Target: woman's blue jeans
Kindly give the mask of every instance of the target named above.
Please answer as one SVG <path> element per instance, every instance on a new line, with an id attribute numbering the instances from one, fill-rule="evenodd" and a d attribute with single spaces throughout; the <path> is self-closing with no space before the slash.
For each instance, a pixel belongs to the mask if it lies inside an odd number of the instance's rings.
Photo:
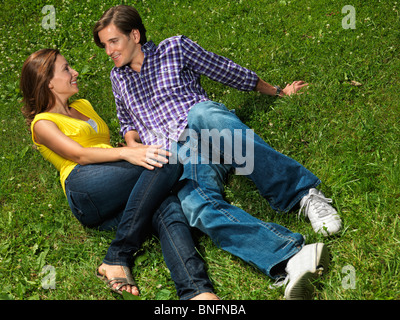
<path id="1" fill-rule="evenodd" d="M 76 217 L 84 226 L 101 230 L 116 230 L 115 238 L 111 243 L 103 262 L 112 265 L 122 265 L 131 267 L 134 261 L 133 254 L 137 252 L 152 229 L 160 239 L 165 261 L 176 287 L 178 296 L 182 299 L 189 299 L 202 292 L 211 292 L 213 288 L 205 269 L 204 264 L 197 252 L 192 238 L 190 228 L 182 211 L 178 198 L 169 192 L 182 173 L 180 165 L 168 164 L 153 170 L 148 170 L 142 167 L 136 166 L 124 161 L 81 166 L 77 165 L 66 180 L 66 195 L 72 211 Z"/>
<path id="2" fill-rule="evenodd" d="M 273 209 L 284 212 L 290 210 L 309 190 L 320 183 L 319 179 L 297 162 L 273 149 L 245 125 L 241 121 L 235 114 L 219 103 L 210 101 L 197 104 L 188 113 L 188 133 L 186 143 L 177 143 L 180 160 L 184 165 L 184 172 L 182 177 L 188 180 L 178 194 L 185 214 L 191 226 L 199 229 L 210 236 L 214 243 L 223 249 L 258 267 L 264 273 L 273 278 L 280 276 L 281 269 L 276 267 L 299 251 L 304 244 L 304 238 L 300 233 L 294 233 L 282 226 L 257 219 L 241 209 L 226 202 L 223 197 L 224 181 L 231 168 L 243 169 L 242 173 L 254 181 L 261 195 L 267 199 Z M 226 144 L 224 140 L 233 139 Z M 214 134 L 210 134 L 210 130 L 214 130 Z M 216 161 L 208 161 L 213 157 Z M 243 154 L 247 155 L 244 162 Z"/>

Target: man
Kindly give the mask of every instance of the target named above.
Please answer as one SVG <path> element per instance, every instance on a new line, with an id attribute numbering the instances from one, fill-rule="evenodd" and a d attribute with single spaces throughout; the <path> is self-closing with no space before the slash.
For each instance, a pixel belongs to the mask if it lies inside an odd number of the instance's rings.
<path id="1" fill-rule="evenodd" d="M 147 42 L 145 28 L 137 10 L 129 6 L 116 6 L 106 11 L 94 28 L 94 40 L 99 47 L 104 48 L 116 65 L 111 72 L 111 80 L 122 134 L 128 146 L 133 147 L 139 143 L 161 145 L 168 149 L 177 150 L 184 165 L 184 172 L 181 179 L 186 181 L 178 195 L 189 223 L 209 235 L 218 246 L 256 266 L 273 279 L 287 274 L 290 281 L 285 290 L 285 297 L 289 299 L 308 298 L 312 291 L 308 280 L 316 276 L 320 267 L 326 267 L 328 260 L 327 248 L 321 243 L 304 246 L 304 237 L 276 224 L 263 222 L 240 209 L 227 203 L 223 198 L 223 182 L 230 169 L 240 170 L 254 181 L 260 192 L 276 211 L 288 211 L 299 202 L 317 232 L 327 235 L 337 233 L 341 227 L 341 222 L 336 210 L 329 205 L 330 200 L 315 188 L 321 181 L 297 162 L 277 152 L 256 135 L 223 105 L 209 100 L 199 81 L 201 75 L 243 91 L 255 90 L 264 94 L 281 96 L 293 94 L 308 84 L 298 80 L 282 89 L 273 86 L 260 79 L 255 73 L 240 66 L 225 58 L 207 51 L 188 38 L 181 36 L 166 39 L 157 46 L 152 42 Z M 215 147 L 216 140 L 211 136 L 203 137 L 205 131 L 226 132 L 217 139 L 229 141 L 227 145 Z M 251 162 L 250 168 L 244 168 L 238 159 L 239 149 L 249 153 L 247 160 Z M 225 162 L 209 162 L 216 152 Z M 195 156 L 187 157 L 187 150 L 195 152 Z M 147 161 L 150 166 L 155 164 L 150 156 Z M 211 156 L 207 153 L 211 147 Z"/>

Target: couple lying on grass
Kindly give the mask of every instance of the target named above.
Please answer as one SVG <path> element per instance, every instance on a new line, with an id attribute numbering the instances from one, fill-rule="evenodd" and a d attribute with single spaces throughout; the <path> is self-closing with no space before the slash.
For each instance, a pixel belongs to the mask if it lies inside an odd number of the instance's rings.
<path id="1" fill-rule="evenodd" d="M 153 232 L 159 237 L 164 257 L 180 299 L 218 299 L 205 269 L 204 263 L 196 251 L 190 228 L 197 228 L 209 236 L 217 246 L 256 266 L 264 273 L 274 279 L 286 277 L 285 299 L 310 299 L 314 290 L 311 281 L 327 268 L 329 260 L 328 250 L 323 243 L 306 244 L 303 236 L 275 223 L 261 221 L 239 208 L 227 203 L 223 197 L 224 181 L 231 170 L 240 171 L 244 165 L 235 159 L 236 152 L 226 147 L 239 148 L 253 164 L 250 170 L 242 170 L 256 185 L 260 193 L 277 212 L 288 212 L 298 205 L 309 219 L 315 231 L 326 236 L 336 234 L 341 228 L 341 219 L 326 197 L 316 187 L 321 183 L 318 178 L 296 161 L 276 151 L 255 134 L 222 104 L 210 101 L 200 83 L 201 74 L 241 91 L 256 91 L 269 95 L 284 96 L 294 94 L 308 84 L 297 80 L 283 89 L 268 84 L 251 71 L 204 49 L 184 36 L 168 38 L 158 45 L 146 40 L 146 30 L 136 9 L 129 6 L 118 6 L 108 9 L 94 27 L 94 40 L 116 64 L 110 74 L 122 134 L 127 146 L 115 148 L 111 147 L 108 127 L 89 102 L 83 99 L 69 102 L 70 98 L 78 92 L 78 74 L 56 49 L 42 49 L 32 54 L 23 65 L 20 87 L 24 97 L 22 110 L 31 131 L 33 141 L 45 159 L 51 162 L 60 173 L 61 183 L 72 212 L 83 226 L 100 230 L 115 230 L 116 234 L 97 273 L 114 292 L 121 293 L 125 290 L 139 296 L 139 290 L 131 273 L 134 256 L 148 235 Z M 204 130 L 232 133 L 219 138 L 226 140 L 240 137 L 240 146 L 232 141 L 227 145 L 202 137 Z M 186 134 L 188 129 L 197 133 L 195 137 Z"/>

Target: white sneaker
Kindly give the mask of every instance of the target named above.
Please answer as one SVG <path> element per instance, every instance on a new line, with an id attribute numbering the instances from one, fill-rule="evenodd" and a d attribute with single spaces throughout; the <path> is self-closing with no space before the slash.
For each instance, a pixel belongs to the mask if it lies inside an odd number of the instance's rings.
<path id="1" fill-rule="evenodd" d="M 307 300 L 311 299 L 315 289 L 311 282 L 321 275 L 322 275 L 323 270 L 326 270 L 329 264 L 329 255 L 328 250 L 323 243 L 316 243 L 314 244 L 306 245 L 295 255 L 289 259 L 285 269 L 287 273 L 287 280 L 289 282 L 285 290 L 285 299 L 290 300 Z"/>
<path id="2" fill-rule="evenodd" d="M 308 217 L 315 232 L 321 233 L 325 236 L 333 235 L 338 232 L 341 228 L 342 223 L 337 211 L 328 203 L 332 203 L 332 199 L 326 198 L 324 194 L 320 191 L 312 187 L 309 191 L 308 195 L 304 196 L 300 202 L 301 209 L 299 213 L 300 215 L 304 207 L 304 213 L 306 217 Z"/>

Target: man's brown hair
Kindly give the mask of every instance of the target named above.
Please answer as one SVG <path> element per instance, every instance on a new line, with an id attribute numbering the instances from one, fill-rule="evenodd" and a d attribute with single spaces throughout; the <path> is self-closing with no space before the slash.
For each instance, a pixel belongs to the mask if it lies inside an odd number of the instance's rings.
<path id="1" fill-rule="evenodd" d="M 95 25 L 93 30 L 93 34 L 94 40 L 97 46 L 104 49 L 104 46 L 101 42 L 98 35 L 99 32 L 111 24 L 113 24 L 123 33 L 128 36 L 134 28 L 140 31 L 140 44 L 143 45 L 147 42 L 146 35 L 146 30 L 142 22 L 142 20 L 138 12 L 134 7 L 125 5 L 118 5 L 107 10 L 100 19 Z"/>

